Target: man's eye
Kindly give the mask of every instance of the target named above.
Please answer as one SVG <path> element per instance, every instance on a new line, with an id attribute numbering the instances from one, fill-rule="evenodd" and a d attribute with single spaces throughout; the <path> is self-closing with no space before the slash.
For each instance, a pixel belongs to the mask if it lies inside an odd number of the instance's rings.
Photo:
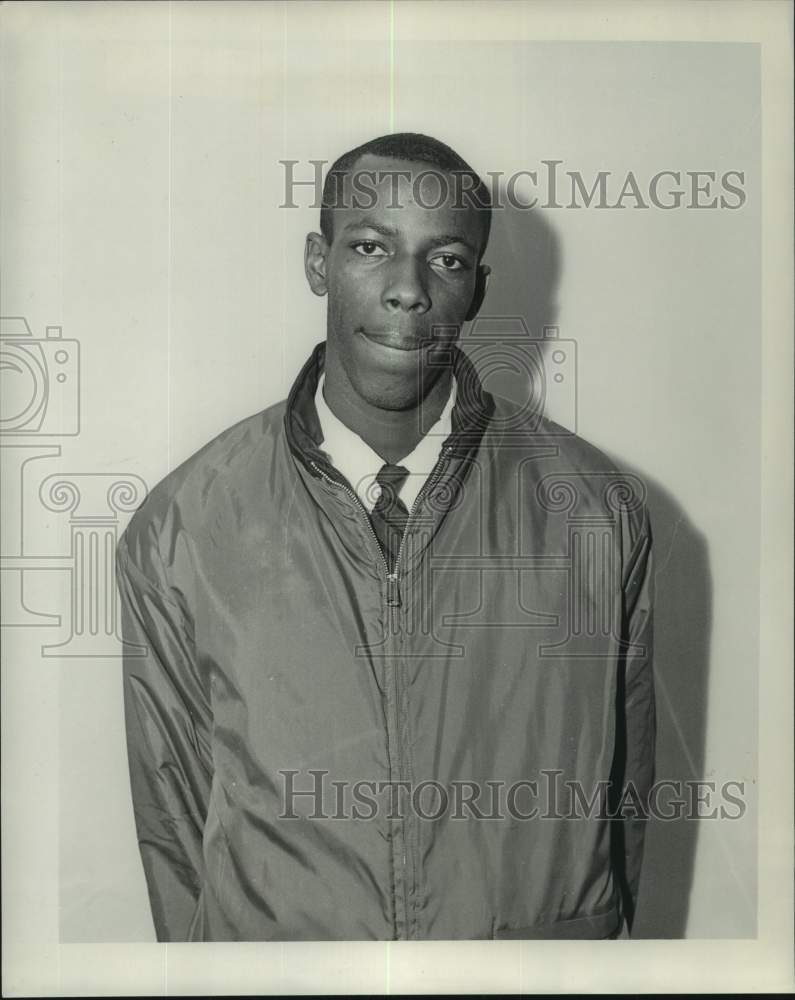
<path id="1" fill-rule="evenodd" d="M 364 256 L 380 256 L 385 255 L 385 252 L 379 244 L 373 241 L 366 240 L 362 241 L 358 241 L 352 245 L 353 250 Z"/>
<path id="2" fill-rule="evenodd" d="M 463 260 L 454 254 L 440 254 L 432 259 L 436 262 L 440 262 L 443 269 L 451 271 L 456 271 L 464 269 L 467 266 Z"/>

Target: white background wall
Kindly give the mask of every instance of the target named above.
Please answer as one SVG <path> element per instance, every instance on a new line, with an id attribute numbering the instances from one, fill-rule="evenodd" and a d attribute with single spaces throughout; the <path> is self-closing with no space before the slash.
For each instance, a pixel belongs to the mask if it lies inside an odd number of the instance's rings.
<path id="1" fill-rule="evenodd" d="M 737 44 L 494 42 L 390 41 L 390 18 L 401 17 L 401 7 L 369 6 L 357 16 L 334 17 L 334 5 L 304 6 L 110 4 L 49 7 L 30 32 L 4 35 L 1 131 L 13 140 L 2 153 L 2 315 L 25 315 L 37 336 L 54 323 L 81 342 L 82 427 L 57 458 L 36 462 L 23 501 L 30 551 L 69 551 L 66 519 L 43 510 L 36 491 L 40 478 L 53 472 L 137 473 L 150 485 L 225 426 L 285 396 L 300 364 L 323 335 L 325 302 L 310 295 L 301 270 L 304 234 L 318 226 L 315 210 L 282 210 L 283 159 L 326 159 L 385 131 L 418 130 L 444 139 L 481 171 L 539 169 L 541 159 L 555 159 L 591 178 L 601 169 L 648 179 L 659 170 L 744 170 L 747 200 L 741 211 L 565 210 L 497 213 L 489 260 L 495 273 L 483 311 L 491 315 L 524 313 L 536 324 L 552 320 L 579 345 L 579 431 L 646 481 L 655 531 L 658 598 L 659 777 L 745 781 L 748 811 L 743 821 L 656 825 L 650 828 L 637 934 L 650 937 L 748 937 L 756 934 L 756 866 L 760 349 L 760 114 L 757 46 Z M 26 599 L 36 610 L 63 613 L 62 627 L 14 631 L 11 669 L 26 673 L 28 698 L 59 702 L 59 732 L 48 734 L 58 760 L 60 802 L 41 798 L 30 838 L 59 829 L 60 936 L 63 941 L 153 941 L 129 802 L 118 660 L 41 658 L 41 645 L 67 636 L 69 574 L 49 573 L 27 582 Z M 42 737 L 25 727 L 24 715 L 6 719 L 20 766 Z"/>

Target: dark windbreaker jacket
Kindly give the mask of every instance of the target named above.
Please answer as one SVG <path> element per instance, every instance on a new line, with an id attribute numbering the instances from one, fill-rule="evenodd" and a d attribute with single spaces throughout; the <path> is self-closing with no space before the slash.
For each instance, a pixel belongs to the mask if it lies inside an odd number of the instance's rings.
<path id="1" fill-rule="evenodd" d="M 160 941 L 610 937 L 631 920 L 637 893 L 645 822 L 639 809 L 615 808 L 646 796 L 654 776 L 651 537 L 643 487 L 583 440 L 484 390 L 467 356 L 454 348 L 451 357 L 459 387 L 450 435 L 412 510 L 394 575 L 390 577 L 364 507 L 322 450 L 314 396 L 326 351 L 320 343 L 297 378 L 288 398 L 224 431 L 160 482 L 134 514 L 117 547 L 117 576 L 126 649 L 123 668 L 127 744 L 137 834 L 157 936 Z"/>

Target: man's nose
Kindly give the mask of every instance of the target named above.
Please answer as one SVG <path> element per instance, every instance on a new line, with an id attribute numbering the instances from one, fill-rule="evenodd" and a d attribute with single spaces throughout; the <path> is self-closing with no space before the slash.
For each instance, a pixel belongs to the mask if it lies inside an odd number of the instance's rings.
<path id="1" fill-rule="evenodd" d="M 418 261 L 406 255 L 405 257 L 396 259 L 392 262 L 382 296 L 382 301 L 387 308 L 395 311 L 399 310 L 423 313 L 430 309 L 431 301 L 425 283 L 421 266 Z"/>

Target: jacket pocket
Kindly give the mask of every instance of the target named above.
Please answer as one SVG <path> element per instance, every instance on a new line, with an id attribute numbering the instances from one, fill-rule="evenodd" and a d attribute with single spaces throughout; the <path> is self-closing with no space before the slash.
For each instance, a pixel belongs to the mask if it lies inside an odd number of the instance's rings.
<path id="1" fill-rule="evenodd" d="M 618 904 L 613 904 L 610 908 L 590 915 L 549 923 L 517 928 L 494 928 L 494 939 L 507 940 L 601 939 L 611 936 L 620 926 L 621 916 Z"/>

